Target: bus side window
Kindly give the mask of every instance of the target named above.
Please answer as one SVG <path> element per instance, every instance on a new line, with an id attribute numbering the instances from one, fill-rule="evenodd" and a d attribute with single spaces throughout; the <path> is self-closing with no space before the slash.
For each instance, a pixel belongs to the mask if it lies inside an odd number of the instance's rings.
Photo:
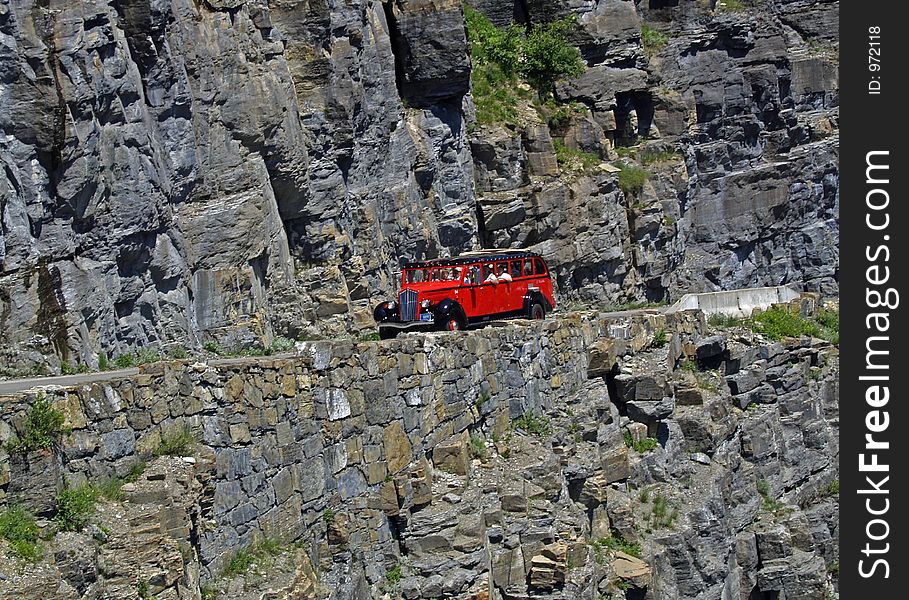
<path id="1" fill-rule="evenodd" d="M 515 260 L 510 262 L 511 270 L 511 274 L 513 278 L 517 278 L 522 276 L 522 270 L 521 266 L 522 262 L 521 260 Z"/>
<path id="2" fill-rule="evenodd" d="M 534 258 L 535 274 L 538 275 L 545 275 L 546 271 L 544 264 L 541 258 Z"/>
<path id="3" fill-rule="evenodd" d="M 533 276 L 533 264 L 530 259 L 526 259 L 523 264 L 523 272 L 524 276 Z"/>

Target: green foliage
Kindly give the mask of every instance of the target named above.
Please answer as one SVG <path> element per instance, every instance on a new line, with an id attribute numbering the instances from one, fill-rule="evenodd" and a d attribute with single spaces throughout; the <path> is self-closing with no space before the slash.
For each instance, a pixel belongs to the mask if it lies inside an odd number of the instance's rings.
<path id="1" fill-rule="evenodd" d="M 503 29 L 498 28 L 479 12 L 465 5 L 464 10 L 473 63 L 471 81 L 478 122 L 482 124 L 496 123 L 515 124 L 518 116 L 516 105 L 520 94 L 519 79 L 523 78 L 536 88 L 540 98 L 545 99 L 550 96 L 556 80 L 561 77 L 579 75 L 586 69 L 578 49 L 567 42 L 566 38 L 575 25 L 574 19 L 568 18 L 533 28 L 526 37 L 523 29 L 515 24 Z"/>
<path id="2" fill-rule="evenodd" d="M 659 329 L 654 335 L 652 343 L 653 347 L 661 347 L 667 344 L 668 340 L 667 333 L 665 329 Z"/>
<path id="3" fill-rule="evenodd" d="M 744 10 L 747 8 L 746 3 L 742 0 L 720 0 L 718 6 L 729 12 L 739 12 Z"/>
<path id="4" fill-rule="evenodd" d="M 639 499 L 641 503 L 648 503 L 650 499 L 650 492 L 648 488 L 644 488 L 640 493 L 639 495 Z"/>
<path id="5" fill-rule="evenodd" d="M 598 154 L 570 148 L 566 146 L 562 140 L 554 139 L 553 142 L 556 156 L 559 167 L 563 170 L 581 170 L 586 171 L 603 162 Z"/>
<path id="6" fill-rule="evenodd" d="M 53 408 L 42 392 L 37 398 L 28 413 L 24 426 L 24 433 L 19 437 L 15 437 L 8 442 L 7 449 L 9 453 L 24 453 L 35 450 L 48 449 L 54 444 L 58 442 L 60 437 L 69 431 L 64 425 L 65 417 L 63 413 Z"/>
<path id="7" fill-rule="evenodd" d="M 540 98 L 545 99 L 551 95 L 556 81 L 560 78 L 577 76 L 583 73 L 586 67 L 578 49 L 566 41 L 568 36 L 576 26 L 576 17 L 570 16 L 532 29 L 526 40 L 521 68 L 521 72 L 536 89 Z"/>
<path id="8" fill-rule="evenodd" d="M 126 480 L 116 477 L 112 477 L 99 483 L 95 486 L 99 494 L 105 498 L 112 501 L 121 501 L 124 497 L 122 490 L 122 487 Z"/>
<path id="9" fill-rule="evenodd" d="M 637 150 L 635 147 L 625 146 L 617 146 L 613 149 L 619 157 L 624 158 L 630 158 L 636 156 Z"/>
<path id="10" fill-rule="evenodd" d="M 144 600 L 149 598 L 149 590 L 147 581 L 143 579 L 140 579 L 137 585 L 138 597 Z"/>
<path id="11" fill-rule="evenodd" d="M 402 577 L 402 570 L 400 565 L 396 565 L 395 567 L 390 570 L 386 571 L 386 577 L 387 581 L 393 585 L 399 583 Z"/>
<path id="12" fill-rule="evenodd" d="M 218 594 L 218 590 L 210 584 L 204 584 L 200 586 L 200 596 L 201 600 L 215 600 Z"/>
<path id="13" fill-rule="evenodd" d="M 821 308 L 815 318 L 821 329 L 821 338 L 831 342 L 836 345 L 839 345 L 839 314 L 838 310 L 833 310 L 825 308 Z"/>
<path id="14" fill-rule="evenodd" d="M 247 548 L 238 550 L 231 559 L 224 571 L 223 576 L 228 577 L 232 577 L 246 573 L 253 565 L 270 565 L 272 558 L 281 554 L 285 550 L 285 546 L 279 539 L 266 537 Z"/>
<path id="15" fill-rule="evenodd" d="M 486 440 L 480 434 L 472 434 L 470 438 L 470 450 L 472 458 L 482 459 L 486 459 L 487 453 Z"/>
<path id="16" fill-rule="evenodd" d="M 599 539 L 594 542 L 594 550 L 602 552 L 604 550 L 617 550 L 638 558 L 642 558 L 642 550 L 640 545 L 636 543 L 629 543 L 620 536 L 607 536 Z"/>
<path id="17" fill-rule="evenodd" d="M 762 506 L 765 511 L 777 514 L 783 511 L 785 507 L 781 502 L 770 495 L 770 489 L 769 484 L 766 480 L 762 479 L 756 482 L 756 489 L 763 499 Z"/>
<path id="18" fill-rule="evenodd" d="M 618 181 L 620 189 L 627 195 L 639 193 L 650 176 L 649 172 L 642 168 L 625 163 L 619 163 L 618 166 L 620 170 L 618 174 Z"/>
<path id="19" fill-rule="evenodd" d="M 323 512 L 322 517 L 326 525 L 329 525 L 333 523 L 336 515 L 335 511 L 327 507 Z"/>
<path id="20" fill-rule="evenodd" d="M 574 117 L 584 115 L 587 111 L 587 107 L 580 103 L 576 102 L 570 102 L 563 104 L 556 103 L 553 99 L 549 99 L 543 104 L 536 103 L 537 111 L 544 120 L 546 120 L 551 130 L 561 130 L 568 126 Z"/>
<path id="21" fill-rule="evenodd" d="M 640 162 L 646 166 L 659 163 L 682 159 L 683 157 L 679 152 L 671 151 L 644 150 L 640 156 Z"/>
<path id="22" fill-rule="evenodd" d="M 251 550 L 241 549 L 233 556 L 222 574 L 227 577 L 231 577 L 243 574 L 256 562 L 256 557 Z"/>
<path id="23" fill-rule="evenodd" d="M 185 456 L 191 454 L 195 445 L 195 439 L 189 427 L 185 427 L 171 431 L 169 434 L 162 436 L 160 444 L 153 454 L 156 456 Z"/>
<path id="24" fill-rule="evenodd" d="M 147 466 L 145 462 L 140 460 L 133 464 L 125 478 L 125 482 L 129 482 L 131 483 L 136 481 L 140 478 L 144 471 Z"/>
<path id="25" fill-rule="evenodd" d="M 689 372 L 693 374 L 699 388 L 712 392 L 718 392 L 718 387 L 715 380 L 716 372 L 704 372 L 699 369 L 696 362 L 691 360 L 684 360 L 677 369 Z"/>
<path id="26" fill-rule="evenodd" d="M 268 349 L 268 354 L 276 354 L 291 351 L 294 347 L 295 341 L 283 336 L 276 336 L 273 340 L 271 345 Z M 378 340 L 378 333 L 372 333 L 374 334 L 369 334 L 370 340 Z"/>
<path id="27" fill-rule="evenodd" d="M 713 327 L 722 327 L 724 328 L 740 326 L 743 322 L 741 319 L 728 315 L 720 313 L 709 315 L 708 320 L 708 324 Z"/>
<path id="28" fill-rule="evenodd" d="M 114 364 L 117 368 L 122 369 L 133 367 L 135 363 L 135 358 L 133 354 L 129 353 L 117 356 L 115 360 L 114 359 Z"/>
<path id="29" fill-rule="evenodd" d="M 78 363 L 75 365 L 70 365 L 68 362 L 64 361 L 61 364 L 61 373 L 64 375 L 68 375 L 81 374 L 89 372 L 89 367 L 84 364 Z"/>
<path id="30" fill-rule="evenodd" d="M 652 56 L 656 54 L 664 48 L 668 42 L 668 36 L 664 33 L 644 23 L 641 29 L 641 40 L 645 51 L 648 56 Z"/>
<path id="31" fill-rule="evenodd" d="M 660 494 L 654 495 L 652 508 L 647 518 L 651 526 L 655 529 L 661 529 L 671 527 L 675 522 L 678 517 L 678 508 L 672 507 L 668 499 Z"/>
<path id="32" fill-rule="evenodd" d="M 54 520 L 63 531 L 81 531 L 89 522 L 94 513 L 97 501 L 101 494 L 98 488 L 90 484 L 86 484 L 79 487 L 66 489 L 57 496 L 57 510 Z"/>
<path id="33" fill-rule="evenodd" d="M 0 513 L 0 537 L 7 541 L 12 551 L 22 559 L 32 563 L 40 560 L 43 552 L 38 542 L 40 531 L 32 514 L 23 508 L 14 506 Z"/>
<path id="34" fill-rule="evenodd" d="M 835 479 L 829 483 L 825 490 L 825 495 L 829 497 L 837 496 L 838 497 L 840 493 L 840 479 Z"/>
<path id="35" fill-rule="evenodd" d="M 364 334 L 360 336 L 359 341 L 364 342 L 380 341 L 380 335 L 376 332 Z"/>
<path id="36" fill-rule="evenodd" d="M 659 444 L 657 440 L 653 438 L 647 437 L 639 441 L 634 440 L 631 433 L 627 430 L 623 432 L 623 436 L 626 446 L 642 454 L 655 449 Z"/>
<path id="37" fill-rule="evenodd" d="M 106 371 L 111 368 L 111 364 L 109 359 L 106 353 L 100 353 L 98 356 L 98 367 L 100 371 Z"/>
<path id="38" fill-rule="evenodd" d="M 753 331 L 764 334 L 774 340 L 779 340 L 785 337 L 799 337 L 803 335 L 818 337 L 822 335 L 821 328 L 816 322 L 802 317 L 784 307 L 773 307 L 753 317 L 749 322 Z"/>
<path id="39" fill-rule="evenodd" d="M 527 412 L 512 421 L 511 426 L 512 430 L 520 429 L 532 435 L 542 438 L 548 437 L 552 434 L 551 421 L 546 415 L 537 415 L 532 412 Z"/>
<path id="40" fill-rule="evenodd" d="M 216 355 L 221 356 L 225 354 L 225 352 L 221 346 L 217 342 L 213 341 L 206 341 L 203 345 L 203 349 L 208 352 Z"/>
<path id="41" fill-rule="evenodd" d="M 174 359 L 181 360 L 187 358 L 189 354 L 187 349 L 181 345 L 175 345 L 170 347 L 167 351 L 168 356 Z"/>

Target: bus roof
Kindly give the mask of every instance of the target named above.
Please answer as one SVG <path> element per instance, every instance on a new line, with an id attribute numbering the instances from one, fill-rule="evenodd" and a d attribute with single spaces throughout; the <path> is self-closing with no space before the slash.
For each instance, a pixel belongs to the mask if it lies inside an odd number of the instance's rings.
<path id="1" fill-rule="evenodd" d="M 441 258 L 415 262 L 405 263 L 404 268 L 407 269 L 451 266 L 498 260 L 505 260 L 519 258 L 543 258 L 537 253 L 524 250 L 506 249 L 486 249 L 484 250 L 474 251 L 463 253 L 456 257 Z"/>

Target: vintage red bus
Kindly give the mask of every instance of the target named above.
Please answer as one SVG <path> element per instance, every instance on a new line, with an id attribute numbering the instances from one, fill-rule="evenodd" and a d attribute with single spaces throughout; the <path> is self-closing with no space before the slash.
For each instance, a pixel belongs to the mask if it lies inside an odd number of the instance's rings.
<path id="1" fill-rule="evenodd" d="M 465 253 L 453 258 L 437 259 L 406 264 L 402 273 L 401 289 L 396 300 L 381 303 L 374 309 L 374 318 L 378 325 L 380 337 L 387 340 L 402 331 L 417 330 L 459 330 L 495 319 L 508 318 L 541 319 L 555 307 L 552 282 L 546 263 L 540 255 L 529 251 L 497 249 Z"/>

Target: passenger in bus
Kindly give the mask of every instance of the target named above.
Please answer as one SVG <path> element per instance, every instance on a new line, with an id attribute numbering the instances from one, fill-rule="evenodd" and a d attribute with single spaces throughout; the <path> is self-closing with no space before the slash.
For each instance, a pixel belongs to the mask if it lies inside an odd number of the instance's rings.
<path id="1" fill-rule="evenodd" d="M 512 277 L 508 272 L 507 267 L 507 263 L 499 263 L 498 268 L 498 272 L 497 279 L 500 281 L 511 282 L 513 281 Z"/>

